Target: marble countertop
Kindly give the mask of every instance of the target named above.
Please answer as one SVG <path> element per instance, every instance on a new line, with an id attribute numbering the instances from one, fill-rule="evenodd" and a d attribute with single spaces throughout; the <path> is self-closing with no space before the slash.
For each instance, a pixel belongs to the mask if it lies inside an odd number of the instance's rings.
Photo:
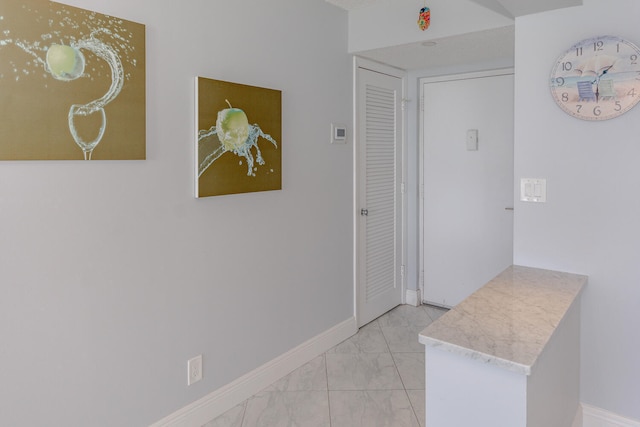
<path id="1" fill-rule="evenodd" d="M 521 374 L 530 375 L 536 361 L 559 324 L 588 281 L 586 276 L 519 266 L 511 266 L 421 332 L 418 339 L 424 345 L 463 355 L 482 362 L 492 364 Z"/>

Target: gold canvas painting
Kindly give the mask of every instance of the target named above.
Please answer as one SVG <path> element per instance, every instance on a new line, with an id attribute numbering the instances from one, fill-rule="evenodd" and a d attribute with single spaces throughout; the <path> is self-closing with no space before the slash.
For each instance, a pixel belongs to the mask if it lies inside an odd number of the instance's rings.
<path id="1" fill-rule="evenodd" d="M 128 160 L 141 160 L 146 158 L 145 63 L 145 25 L 46 0 L 8 0 L 0 2 L 0 160 Z"/>
<path id="2" fill-rule="evenodd" d="M 196 87 L 197 118 L 196 153 L 196 196 L 201 197 L 273 190 L 281 190 L 281 91 L 198 77 Z"/>

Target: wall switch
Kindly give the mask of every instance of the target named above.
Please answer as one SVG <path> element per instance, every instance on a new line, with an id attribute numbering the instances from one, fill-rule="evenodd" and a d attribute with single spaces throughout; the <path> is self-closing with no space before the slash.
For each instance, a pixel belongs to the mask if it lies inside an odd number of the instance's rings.
<path id="1" fill-rule="evenodd" d="M 477 151 L 478 149 L 478 130 L 476 129 L 469 129 L 467 132 L 467 137 L 466 141 L 467 147 L 467 151 Z"/>
<path id="2" fill-rule="evenodd" d="M 519 200 L 529 202 L 538 202 L 542 203 L 546 202 L 546 179 L 541 179 L 521 178 L 521 196 Z"/>
<path id="3" fill-rule="evenodd" d="M 188 361 L 188 385 L 191 385 L 201 380 L 203 376 L 202 355 L 199 355 L 189 360 Z"/>

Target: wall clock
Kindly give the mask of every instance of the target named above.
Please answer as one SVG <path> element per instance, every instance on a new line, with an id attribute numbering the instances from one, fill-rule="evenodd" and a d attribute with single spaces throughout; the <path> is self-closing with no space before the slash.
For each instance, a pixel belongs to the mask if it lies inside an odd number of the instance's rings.
<path id="1" fill-rule="evenodd" d="M 559 57 L 551 72 L 550 86 L 553 97 L 558 105 L 567 113 L 577 118 L 585 120 L 606 120 L 614 118 L 628 111 L 640 101 L 640 49 L 632 43 L 619 37 L 611 36 L 602 36 L 584 40 L 574 45 Z"/>

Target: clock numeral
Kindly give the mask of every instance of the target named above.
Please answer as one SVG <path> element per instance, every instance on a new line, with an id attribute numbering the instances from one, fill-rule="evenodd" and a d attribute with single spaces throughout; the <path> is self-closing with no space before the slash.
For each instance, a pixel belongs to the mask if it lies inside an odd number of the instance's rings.
<path id="1" fill-rule="evenodd" d="M 576 48 L 576 56 L 582 56 L 583 54 L 583 47 L 580 47 Z"/>
<path id="2" fill-rule="evenodd" d="M 633 97 L 637 96 L 636 91 L 636 90 L 637 89 L 633 88 L 626 94 L 629 96 Z"/>
<path id="3" fill-rule="evenodd" d="M 630 56 L 631 64 L 632 65 L 637 65 L 638 55 L 634 55 L 636 54 Z"/>
<path id="4" fill-rule="evenodd" d="M 583 106 L 581 104 L 577 104 L 576 107 L 576 112 L 579 113 L 580 113 L 581 110 Z"/>
<path id="5" fill-rule="evenodd" d="M 616 111 L 621 111 L 622 107 L 622 106 L 620 102 L 621 101 L 616 101 L 615 104 L 616 105 L 614 109 Z"/>
<path id="6" fill-rule="evenodd" d="M 593 112 L 594 116 L 596 116 L 596 117 L 601 115 L 601 110 L 599 106 L 595 106 L 597 107 L 594 107 Z"/>
<path id="7" fill-rule="evenodd" d="M 598 41 L 594 43 L 594 51 L 601 51 L 603 50 L 604 42 L 602 41 Z"/>
<path id="8" fill-rule="evenodd" d="M 568 102 L 569 100 L 569 94 L 567 92 L 563 92 L 561 97 L 563 102 Z"/>
<path id="9" fill-rule="evenodd" d="M 565 79 L 562 77 L 558 77 L 555 79 L 555 83 L 558 85 L 556 86 L 564 86 L 565 82 Z"/>
<path id="10" fill-rule="evenodd" d="M 563 62 L 562 65 L 562 70 L 564 71 L 568 71 L 572 70 L 573 66 L 571 62 Z"/>
<path id="11" fill-rule="evenodd" d="M 617 45 L 617 53 L 621 52 L 620 51 L 620 43 L 617 43 L 616 47 Z"/>

